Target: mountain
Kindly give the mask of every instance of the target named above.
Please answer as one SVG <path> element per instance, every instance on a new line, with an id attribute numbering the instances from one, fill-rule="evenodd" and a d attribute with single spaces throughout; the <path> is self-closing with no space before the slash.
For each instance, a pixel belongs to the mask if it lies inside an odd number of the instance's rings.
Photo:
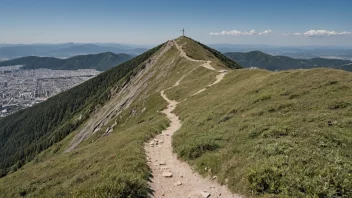
<path id="1" fill-rule="evenodd" d="M 91 55 L 81 55 L 66 59 L 61 59 L 49 57 L 41 57 L 31 56 L 0 62 L 0 66 L 25 65 L 20 69 L 34 69 L 43 68 L 59 70 L 66 70 L 89 69 L 94 69 L 104 71 L 122 63 L 132 58 L 132 56 L 127 54 L 116 54 L 109 52 L 104 53 Z"/>
<path id="2" fill-rule="evenodd" d="M 47 45 L 20 45 L 18 46 L 9 46 L 0 48 L 0 57 L 3 58 L 7 58 L 9 59 L 19 57 L 34 55 L 46 54 L 49 51 L 55 50 L 56 49 L 55 46 Z"/>
<path id="3" fill-rule="evenodd" d="M 135 54 L 139 54 L 144 52 L 148 49 L 143 48 L 131 49 L 127 49 L 114 47 L 106 46 L 101 46 L 93 44 L 83 44 L 81 45 L 77 45 L 65 48 L 62 48 L 55 50 L 50 51 L 49 53 L 59 57 L 72 55 L 89 54 L 105 52 L 122 53 Z"/>
<path id="4" fill-rule="evenodd" d="M 213 44 L 209 46 L 218 50 L 223 53 L 232 52 L 242 52 L 261 51 L 268 54 L 278 56 L 287 56 L 292 58 L 305 59 L 318 58 L 316 57 L 325 58 L 330 58 L 348 60 L 352 61 L 352 51 L 351 47 L 335 46 L 278 46 L 264 45 L 228 44 Z"/>
<path id="5" fill-rule="evenodd" d="M 352 73 L 341 70 L 324 68 L 273 72 L 259 69 L 255 70 L 241 69 L 240 65 L 215 50 L 186 37 L 181 37 L 156 47 L 73 88 L 32 107 L 11 115 L 0 120 L 0 165 L 3 176 L 0 180 L 0 197 L 149 197 L 150 193 L 156 196 L 174 197 L 205 196 L 240 197 L 237 195 L 261 197 L 351 197 L 352 147 L 351 123 Z"/>
<path id="6" fill-rule="evenodd" d="M 0 46 L 0 59 L 12 59 L 20 57 L 29 56 L 45 56 L 61 58 L 62 57 L 70 57 L 78 55 L 82 55 L 100 53 L 110 52 L 115 53 L 124 53 L 133 55 L 140 54 L 148 50 L 147 49 L 138 47 L 134 48 L 128 46 L 115 44 L 108 45 L 100 44 L 88 44 L 66 43 L 61 44 L 37 44 L 15 45 L 8 45 Z"/>
<path id="7" fill-rule="evenodd" d="M 352 61 L 347 60 L 335 59 L 318 58 L 308 59 L 296 59 L 284 56 L 274 56 L 258 51 L 252 51 L 247 53 L 237 52 L 232 52 L 224 53 L 227 57 L 239 63 L 245 67 L 255 67 L 269 70 L 273 71 L 278 70 L 301 69 L 307 69 L 324 67 L 328 68 L 341 69 L 348 71 L 352 71 Z"/>

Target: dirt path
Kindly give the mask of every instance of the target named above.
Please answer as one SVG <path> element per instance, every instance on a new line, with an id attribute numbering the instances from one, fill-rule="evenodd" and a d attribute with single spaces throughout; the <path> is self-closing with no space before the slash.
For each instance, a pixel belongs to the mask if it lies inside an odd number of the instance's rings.
<path id="1" fill-rule="evenodd" d="M 207 69 L 215 71 L 215 67 L 214 69 L 211 65 L 211 61 L 198 60 L 188 57 L 184 50 L 183 51 L 182 46 L 179 46 L 176 41 L 173 41 L 175 46 L 176 46 L 176 47 L 180 52 L 180 56 L 185 58 L 190 61 L 195 62 L 199 62 L 204 63 L 200 66 L 207 68 Z"/>
<path id="2" fill-rule="evenodd" d="M 222 186 L 215 181 L 208 178 L 204 178 L 194 171 L 191 168 L 188 164 L 177 159 L 177 155 L 172 152 L 171 137 L 177 130 L 181 128 L 182 124 L 178 116 L 171 112 L 176 108 L 178 101 L 171 100 L 166 96 L 163 89 L 161 92 L 161 96 L 169 103 L 166 109 L 162 111 L 167 116 L 170 121 L 170 126 L 157 136 L 151 141 L 145 145 L 146 152 L 148 157 L 148 163 L 152 170 L 153 175 L 151 187 L 154 191 L 153 197 L 159 198 L 160 197 L 167 197 L 171 198 L 182 197 L 188 198 L 221 197 L 227 198 L 234 197 L 241 197 L 231 193 L 226 186 Z"/>
<path id="3" fill-rule="evenodd" d="M 191 168 L 188 164 L 177 159 L 177 155 L 172 152 L 172 134 L 181 128 L 182 124 L 178 116 L 173 113 L 173 111 L 179 102 L 169 99 L 164 92 L 166 90 L 162 90 L 160 94 L 168 103 L 168 105 L 166 109 L 162 111 L 170 121 L 170 126 L 148 143 L 145 144 L 145 148 L 147 156 L 148 163 L 152 171 L 153 176 L 152 180 L 151 187 L 154 192 L 153 197 L 157 198 L 161 197 L 178 198 L 205 198 L 222 197 L 226 198 L 235 197 L 241 197 L 241 196 L 232 194 L 227 188 L 226 186 L 222 186 L 216 182 L 216 178 L 211 179 L 209 178 L 204 178 L 193 170 Z M 185 55 L 182 49 L 180 51 L 183 57 L 191 61 L 203 62 L 207 69 L 216 70 L 210 66 L 211 61 L 201 61 L 192 59 Z M 222 80 L 226 73 L 226 71 L 218 71 L 220 74 L 216 76 L 216 81 L 207 87 L 217 84 Z M 187 74 L 180 78 L 172 87 L 165 89 L 167 90 L 179 85 L 182 80 Z M 178 49 L 179 49 L 179 45 L 175 44 Z"/>

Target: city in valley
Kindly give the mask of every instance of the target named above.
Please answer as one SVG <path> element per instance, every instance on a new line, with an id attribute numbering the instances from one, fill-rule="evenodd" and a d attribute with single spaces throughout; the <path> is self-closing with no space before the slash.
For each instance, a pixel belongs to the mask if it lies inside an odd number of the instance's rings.
<path id="1" fill-rule="evenodd" d="M 99 74 L 101 72 L 91 69 L 69 70 L 34 69 L 36 70 L 21 70 L 21 65 L 16 66 L 12 66 L 0 67 L 0 117 L 4 117 L 15 112 L 25 108 L 30 107 L 47 99 L 61 92 L 69 89 Z"/>

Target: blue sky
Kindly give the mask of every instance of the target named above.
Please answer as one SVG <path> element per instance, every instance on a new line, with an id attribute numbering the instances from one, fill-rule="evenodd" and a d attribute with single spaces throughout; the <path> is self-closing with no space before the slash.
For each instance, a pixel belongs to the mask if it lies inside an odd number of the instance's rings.
<path id="1" fill-rule="evenodd" d="M 243 1 L 231 0 L 179 0 L 175 1 L 157 0 L 102 0 L 98 1 L 84 0 L 0 0 L 0 43 L 52 43 L 75 42 L 113 42 L 135 44 L 146 44 L 155 45 L 180 36 L 180 29 L 185 28 L 188 36 L 205 43 L 259 44 L 280 45 L 329 45 L 352 46 L 352 0 L 249 0 Z"/>

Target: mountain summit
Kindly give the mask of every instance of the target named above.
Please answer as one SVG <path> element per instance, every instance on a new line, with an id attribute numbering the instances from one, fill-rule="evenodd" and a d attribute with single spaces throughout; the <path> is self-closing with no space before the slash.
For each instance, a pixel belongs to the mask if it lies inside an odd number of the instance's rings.
<path id="1" fill-rule="evenodd" d="M 331 69 L 295 70 L 282 72 L 242 69 L 240 65 L 214 50 L 187 37 L 181 37 L 156 47 L 133 59 L 119 65 L 76 87 L 51 98 L 42 103 L 4 118 L 0 120 L 0 153 L 2 176 L 0 180 L 0 197 L 28 196 L 33 197 L 162 197 L 214 197 L 264 196 L 294 197 L 309 196 L 350 196 L 352 167 L 350 153 L 352 149 L 350 127 L 350 118 L 352 93 L 347 91 L 352 88 L 351 73 Z"/>

